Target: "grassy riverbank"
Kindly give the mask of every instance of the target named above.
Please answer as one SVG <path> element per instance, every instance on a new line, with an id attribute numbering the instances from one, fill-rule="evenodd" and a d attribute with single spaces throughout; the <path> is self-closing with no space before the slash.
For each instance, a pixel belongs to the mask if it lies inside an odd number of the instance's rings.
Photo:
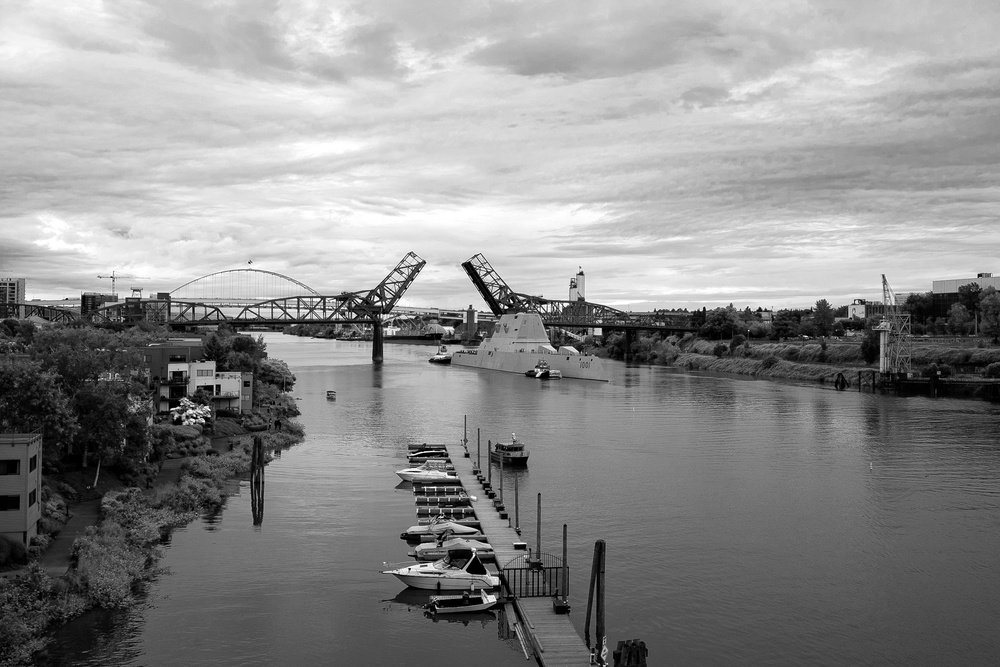
<path id="1" fill-rule="evenodd" d="M 120 608 L 135 604 L 148 582 L 157 576 L 162 543 L 174 528 L 188 523 L 204 512 L 218 511 L 226 502 L 225 481 L 248 474 L 251 466 L 250 438 L 233 431 L 227 435 L 235 442 L 232 450 L 218 453 L 204 437 L 190 438 L 191 427 L 176 427 L 184 447 L 174 449 L 185 458 L 178 482 L 157 485 L 149 490 L 132 486 L 109 489 L 100 500 L 99 522 L 73 543 L 71 567 L 64 576 L 53 577 L 35 560 L 14 577 L 0 581 L 0 667 L 32 664 L 34 654 L 43 649 L 47 642 L 45 635 L 51 628 L 95 607 Z M 285 448 L 302 440 L 302 429 L 294 422 L 288 422 L 283 432 L 257 432 L 268 449 Z"/>

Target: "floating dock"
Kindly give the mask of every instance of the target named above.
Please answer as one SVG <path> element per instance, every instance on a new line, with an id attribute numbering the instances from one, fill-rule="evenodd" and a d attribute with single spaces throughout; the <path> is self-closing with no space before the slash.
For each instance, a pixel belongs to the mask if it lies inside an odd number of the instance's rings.
<path id="1" fill-rule="evenodd" d="M 473 514 L 468 517 L 454 517 L 460 523 L 474 523 L 468 519 L 474 519 L 482 535 L 491 545 L 495 553 L 495 562 L 485 564 L 490 573 L 499 576 L 509 625 L 519 638 L 526 652 L 530 651 L 542 667 L 582 666 L 591 664 L 590 651 L 570 620 L 568 605 L 562 604 L 560 597 L 550 595 L 538 596 L 516 595 L 518 588 L 525 588 L 520 572 L 531 573 L 532 568 L 518 571 L 518 582 L 509 581 L 505 571 L 512 563 L 528 561 L 529 546 L 511 524 L 509 513 L 476 466 L 475 455 L 459 445 L 448 449 L 461 452 L 456 456 L 449 455 L 465 493 L 476 498 L 461 508 L 420 506 L 420 510 L 432 509 L 445 511 L 449 509 L 469 509 Z M 540 568 L 536 569 L 539 576 L 562 581 L 557 568 Z M 414 484 L 415 498 L 427 496 L 433 484 Z M 455 487 L 451 484 L 448 491 L 455 492 Z M 483 463 L 490 465 L 487 454 Z"/>

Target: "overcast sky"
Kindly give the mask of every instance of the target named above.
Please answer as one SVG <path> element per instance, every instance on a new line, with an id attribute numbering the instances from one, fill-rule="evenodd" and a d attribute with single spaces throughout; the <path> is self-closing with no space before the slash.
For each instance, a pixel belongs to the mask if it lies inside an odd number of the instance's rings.
<path id="1" fill-rule="evenodd" d="M 110 290 L 109 272 L 140 277 L 147 292 L 168 291 L 203 274 L 249 266 L 286 274 L 326 294 L 369 289 L 410 250 L 428 263 L 401 303 L 414 306 L 485 307 L 459 264 L 480 252 L 515 291 L 566 299 L 569 279 L 583 267 L 589 300 L 626 309 L 709 306 L 809 307 L 822 297 L 839 306 L 857 297 L 880 298 L 883 272 L 897 293 L 931 290 L 931 281 L 1000 270 L 1000 4 L 995 0 L 901 1 L 795 0 L 548 2 L 256 0 L 24 0 L 0 5 L 0 277 L 25 276 L 29 300 Z"/>

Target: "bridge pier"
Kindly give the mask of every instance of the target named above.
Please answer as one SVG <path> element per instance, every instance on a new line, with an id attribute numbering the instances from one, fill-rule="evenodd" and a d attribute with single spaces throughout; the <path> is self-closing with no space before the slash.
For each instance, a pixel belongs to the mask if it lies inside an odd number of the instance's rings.
<path id="1" fill-rule="evenodd" d="M 625 339 L 624 362 L 630 362 L 633 360 L 632 347 L 635 341 L 636 331 L 632 329 L 625 329 Z"/>
<path id="2" fill-rule="evenodd" d="M 373 322 L 372 353 L 372 360 L 373 364 L 378 365 L 382 364 L 384 359 L 383 338 L 383 332 L 381 323 L 377 320 Z"/>

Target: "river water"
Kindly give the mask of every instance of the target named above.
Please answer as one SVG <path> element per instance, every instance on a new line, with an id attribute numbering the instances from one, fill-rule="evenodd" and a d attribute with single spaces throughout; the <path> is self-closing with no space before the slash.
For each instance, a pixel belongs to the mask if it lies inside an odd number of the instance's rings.
<path id="1" fill-rule="evenodd" d="M 267 466 L 263 526 L 253 527 L 248 483 L 236 485 L 223 513 L 176 531 L 161 563 L 170 570 L 156 580 L 144 605 L 123 614 L 89 614 L 61 630 L 43 665 L 439 665 L 443 659 L 497 666 L 526 664 L 517 641 L 501 638 L 495 613 L 481 614 L 461 622 L 434 622 L 416 604 L 423 600 L 380 571 L 382 563 L 408 560 L 400 532 L 416 522 L 412 493 L 393 473 L 406 463 L 406 445 L 426 442 L 459 445 L 466 416 L 470 448 L 516 433 L 530 448 L 529 467 L 519 474 L 519 520 L 526 541 L 535 546 L 537 493 L 542 495 L 542 551 L 561 556 L 562 525 L 568 524 L 572 619 L 582 635 L 594 541 L 607 541 L 607 645 L 635 637 L 647 643 L 650 665 L 816 664 L 843 665 L 997 664 L 1000 659 L 1000 411 L 994 404 L 839 392 L 817 386 L 716 376 L 610 363 L 610 383 L 569 380 L 542 382 L 515 375 L 427 364 L 433 347 L 386 344 L 384 366 L 372 367 L 369 344 L 265 335 L 270 355 L 292 366 L 307 439 Z M 337 389 L 336 402 L 325 399 L 327 389 Z"/>

